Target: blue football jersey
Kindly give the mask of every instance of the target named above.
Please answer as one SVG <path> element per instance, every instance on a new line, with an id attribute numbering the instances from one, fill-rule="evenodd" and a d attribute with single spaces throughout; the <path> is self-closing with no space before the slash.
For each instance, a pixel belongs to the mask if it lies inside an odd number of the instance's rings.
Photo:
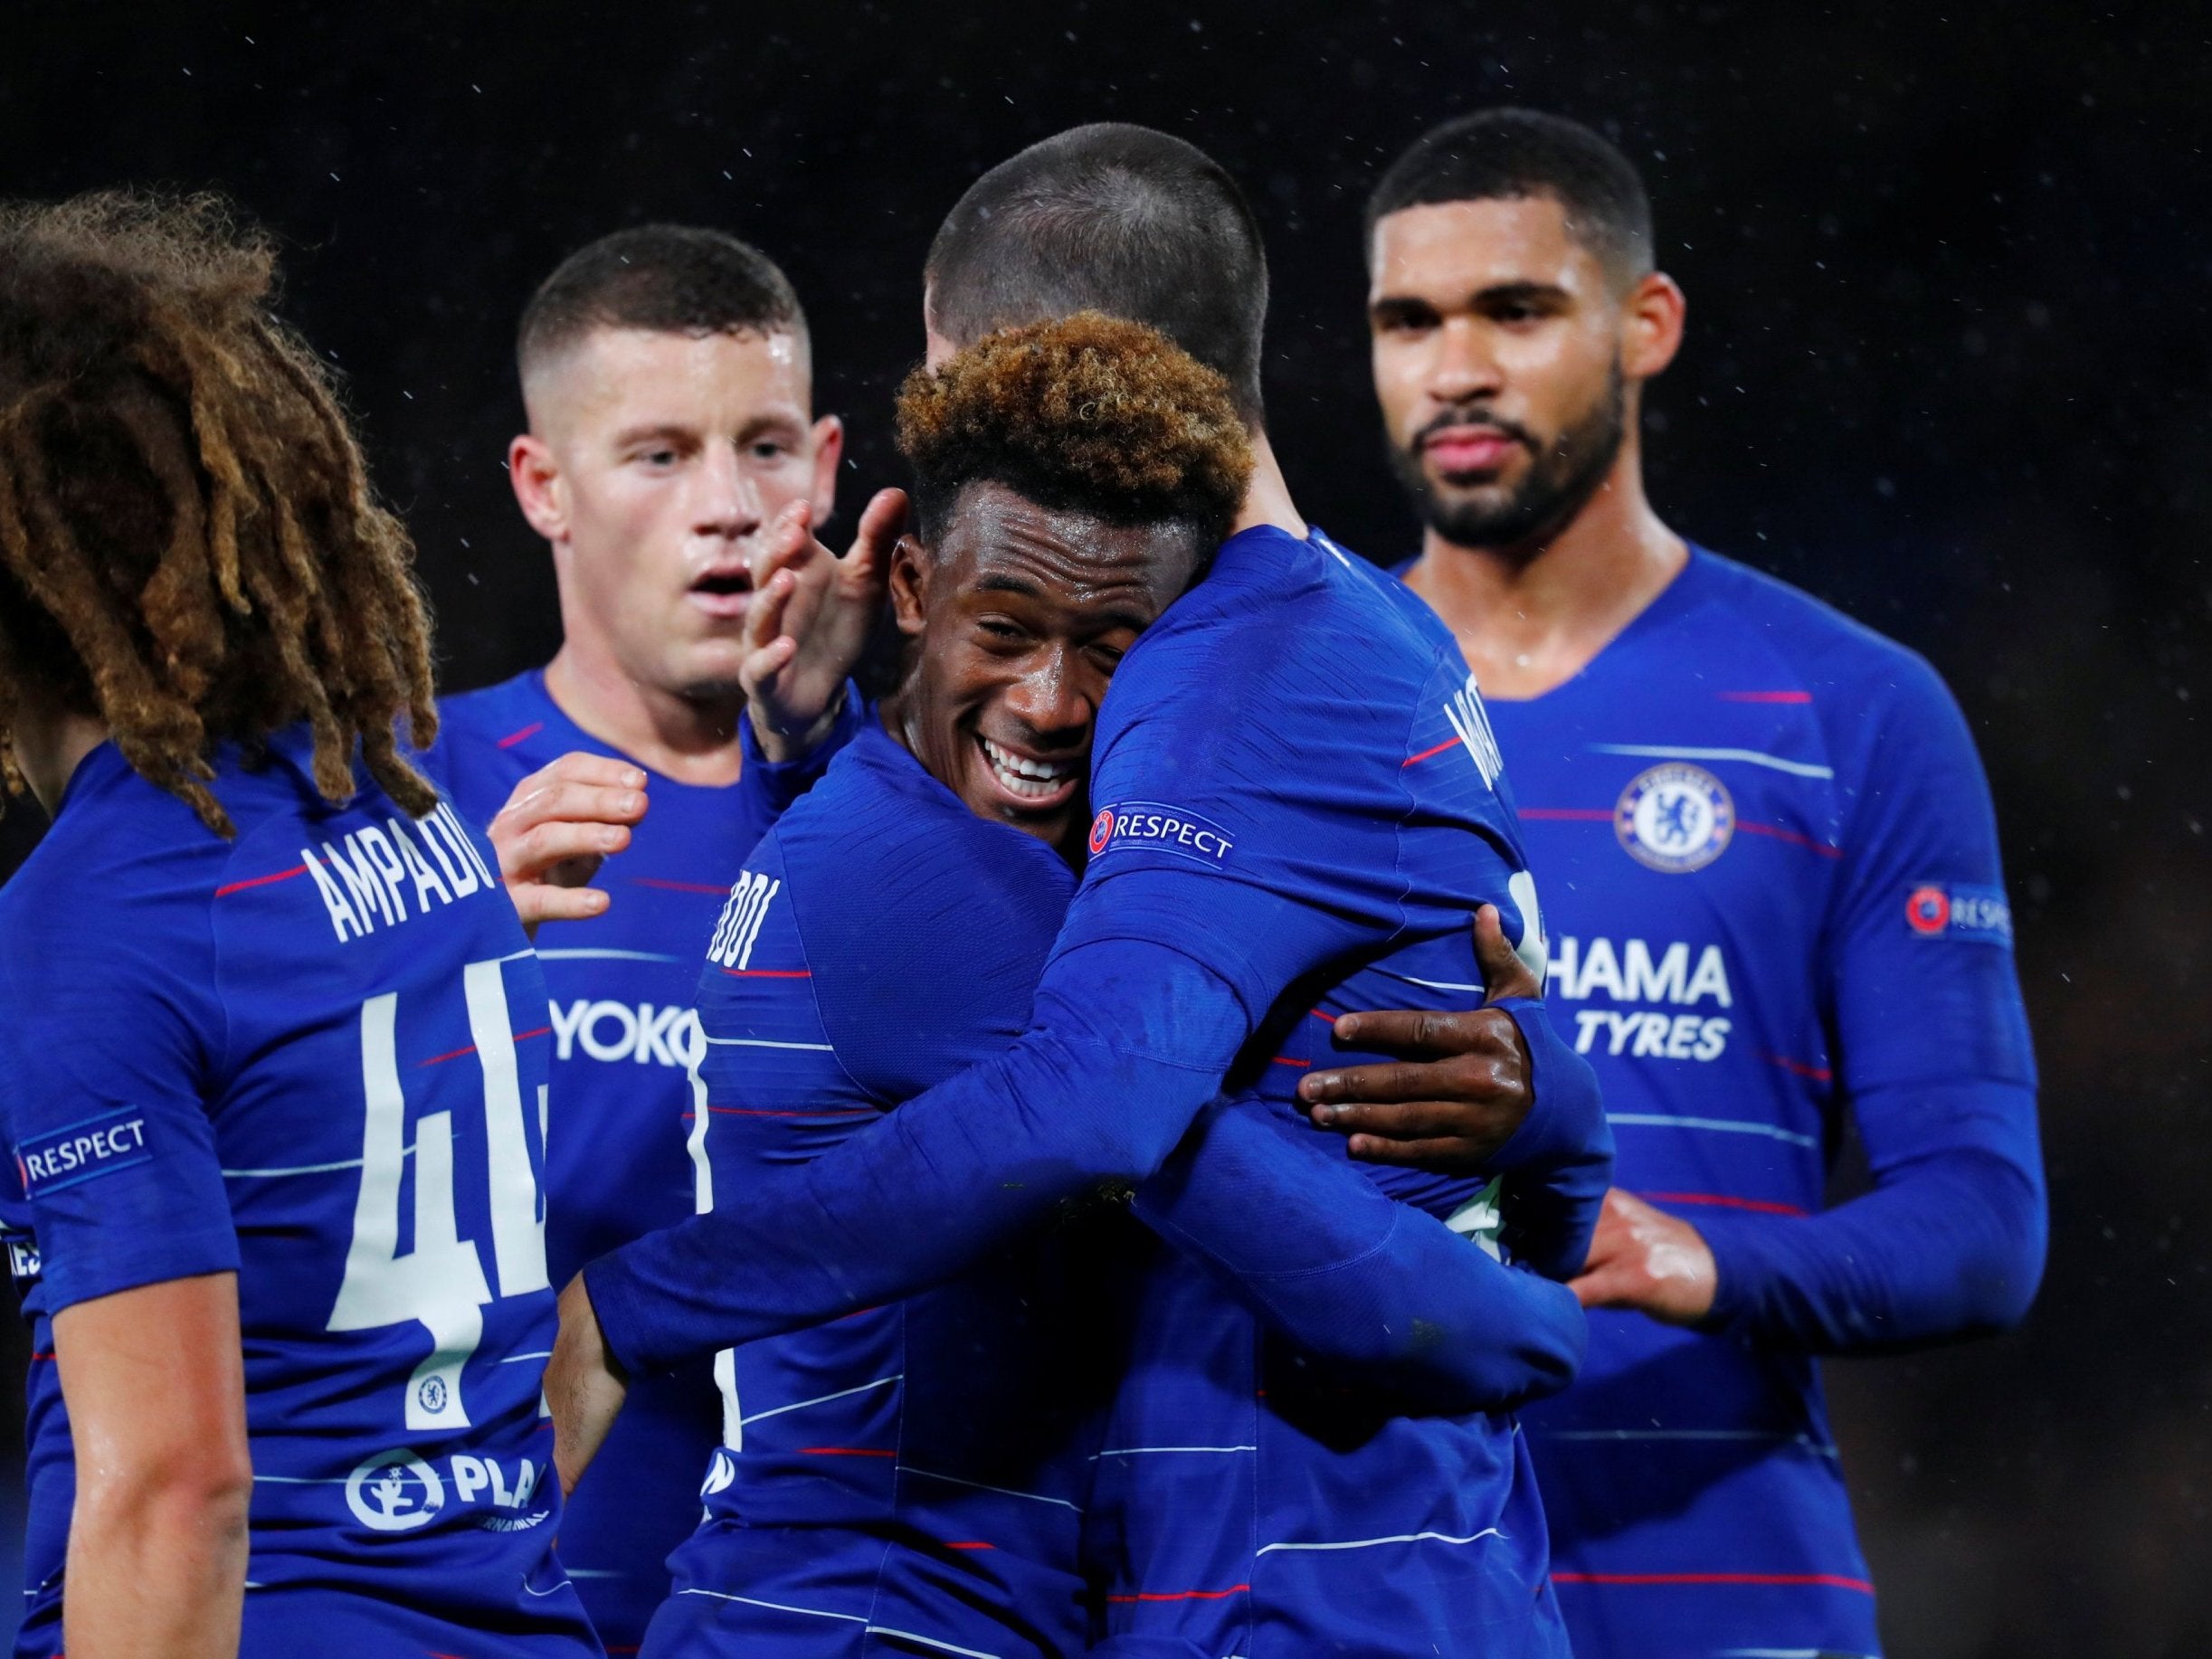
<path id="1" fill-rule="evenodd" d="M 782 803 L 819 773 L 822 756 L 789 767 L 768 767 L 751 754 L 752 787 L 700 787 L 650 776 L 647 815 L 598 878 L 613 900 L 598 918 L 545 924 L 536 941 L 550 997 L 552 1089 L 547 1256 L 556 1289 L 592 1257 L 693 1212 L 696 1178 L 686 1147 L 692 1115 L 688 1070 L 705 1053 L 693 1002 L 698 957 L 736 872 Z M 698 1522 L 699 1474 L 722 1427 L 714 1381 L 704 1365 L 640 1378 L 585 1488 L 567 1509 L 562 1555 L 611 1651 L 634 1651 L 669 1585 L 665 1559 Z M 472 823 L 488 824 L 522 779 L 572 751 L 630 760 L 571 722 L 547 692 L 540 668 L 499 684 L 443 699 L 440 741 L 423 760 Z"/>
<path id="2" fill-rule="evenodd" d="M 213 785 L 239 827 L 225 841 L 104 744 L 77 768 L 49 833 L 0 895 L 0 1123 L 13 1152 L 0 1208 L 35 1348 L 29 1386 L 29 1608 L 16 1654 L 43 1659 L 59 1650 L 65 1547 L 75 1486 L 70 1427 L 52 1358 L 52 1320 L 69 1305 L 180 1276 L 237 1273 L 254 1489 L 242 1653 L 257 1659 L 328 1652 L 581 1656 L 601 1651 L 553 1552 L 561 1509 L 538 1381 L 555 1329 L 542 1199 L 549 1028 L 542 977 L 483 844 L 446 805 L 414 821 L 370 783 L 342 809 L 317 794 L 305 729 L 290 729 L 252 770 L 226 751 Z"/>
<path id="3" fill-rule="evenodd" d="M 1119 668 L 1095 738 L 1091 860 L 1047 965 L 1029 1031 L 1001 1058 L 969 1069 L 809 1161 L 757 1181 L 742 1203 L 623 1249 L 588 1270 L 594 1304 L 614 1351 L 646 1366 L 694 1351 L 704 1334 L 769 1335 L 936 1282 L 1093 1179 L 1156 1171 L 1222 1083 L 1263 1094 L 1287 1120 L 1287 1078 L 1324 1051 L 1327 1019 L 1353 1007 L 1462 1006 L 1480 993 L 1468 918 L 1489 901 L 1533 961 L 1543 934 L 1494 735 L 1451 637 L 1416 598 L 1327 542 L 1259 528 L 1231 538 L 1208 576 L 1140 640 Z M 1332 1425 L 1319 1389 L 1293 1389 L 1256 1424 L 1230 1419 L 1260 1329 L 1207 1287 L 1189 1340 L 1244 1344 L 1228 1388 L 1163 1324 L 1156 1381 L 1133 1371 L 1120 1414 L 1146 1437 L 1102 1448 L 1135 1496 L 1111 1495 L 1112 1643 L 1126 1652 L 1454 1654 L 1562 1651 L 1542 1516 L 1523 1440 L 1508 1414 L 1426 1419 L 1359 1408 Z M 1586 1065 L 1550 1045 L 1540 1005 L 1523 1018 L 1542 1062 L 1536 1135 L 1571 1122 L 1581 1175 L 1601 1190 L 1610 1163 Z M 1203 1369 L 1202 1388 L 1178 1411 L 1178 1376 Z"/>
<path id="4" fill-rule="evenodd" d="M 1045 1228 L 941 1288 L 717 1355 L 726 1437 L 706 1473 L 706 1520 L 674 1558 L 675 1590 L 645 1644 L 649 1654 L 847 1654 L 878 1640 L 938 1652 L 1055 1654 L 1082 1650 L 1089 1619 L 1076 1547 L 1097 1413 L 1117 1368 L 1104 1339 L 1097 1284 L 1106 1241 L 1130 1224 L 1096 1212 Z M 759 1180 L 777 1169 L 815 1158 L 928 1085 L 1009 1046 L 1019 1034 L 1076 877 L 1049 846 L 1006 825 L 978 818 L 871 720 L 816 789 L 753 851 L 706 946 L 698 997 L 707 1049 L 700 1072 L 707 1110 L 693 1131 L 703 1209 L 740 1207 Z"/>
<path id="5" fill-rule="evenodd" d="M 1593 1312 L 1590 1358 L 1576 1386 L 1526 1415 L 1552 1531 L 1555 1577 L 1578 1654 L 1664 1659 L 1752 1653 L 1875 1654 L 1875 1610 L 1811 1355 L 1927 1341 L 2025 1305 L 2041 1254 L 2042 1203 L 2030 1059 L 1987 790 L 1963 720 L 1926 663 L 1780 583 L 1699 550 L 1677 579 L 1575 678 L 1541 698 L 1491 704 L 1553 932 L 1549 993 L 1560 1028 L 1597 1069 L 1619 1142 L 1618 1184 L 1695 1224 L 1714 1246 L 1720 1300 L 1706 1331 L 1678 1330 L 1628 1312 Z M 1823 1182 L 1852 1114 L 1878 1183 L 1875 1195 L 1823 1214 Z M 2008 1217 L 1993 1247 L 1970 1237 L 1983 1213 Z"/>

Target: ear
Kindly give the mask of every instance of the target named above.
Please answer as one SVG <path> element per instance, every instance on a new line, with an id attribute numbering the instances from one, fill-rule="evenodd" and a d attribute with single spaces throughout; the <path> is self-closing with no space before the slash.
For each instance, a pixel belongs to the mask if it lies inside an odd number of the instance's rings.
<path id="1" fill-rule="evenodd" d="M 901 536 L 892 553 L 888 586 L 896 624 L 901 633 L 911 638 L 921 636 L 926 626 L 929 585 L 934 562 L 927 549 L 912 536 Z"/>
<path id="2" fill-rule="evenodd" d="M 814 454 L 812 503 L 812 525 L 816 530 L 830 522 L 834 511 L 838 469 L 843 455 L 844 430 L 840 418 L 826 414 L 814 422 L 812 431 Z"/>
<path id="3" fill-rule="evenodd" d="M 1654 272 L 1643 276 L 1631 290 L 1623 307 L 1625 320 L 1621 365 L 1624 377 L 1634 383 L 1657 375 L 1671 363 L 1681 345 L 1685 323 L 1686 299 L 1679 286 L 1663 272 Z"/>
<path id="4" fill-rule="evenodd" d="M 507 459 L 511 485 L 520 509 L 531 527 L 548 541 L 558 543 L 566 539 L 567 511 L 557 464 L 549 447 L 535 434 L 526 433 L 512 439 Z"/>

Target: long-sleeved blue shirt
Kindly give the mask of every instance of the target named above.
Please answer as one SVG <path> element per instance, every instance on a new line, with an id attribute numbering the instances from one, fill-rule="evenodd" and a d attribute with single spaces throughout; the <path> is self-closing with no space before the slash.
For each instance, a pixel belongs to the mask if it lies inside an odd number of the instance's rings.
<path id="1" fill-rule="evenodd" d="M 1541 960 L 1541 924 L 1494 738 L 1474 684 L 1446 630 L 1415 598 L 1326 542 L 1261 527 L 1230 539 L 1209 576 L 1140 640 L 1119 669 L 1095 740 L 1091 861 L 1045 971 L 1029 1031 L 1003 1057 L 959 1075 L 816 1160 L 755 1186 L 742 1208 L 702 1217 L 616 1252 L 585 1271 L 612 1350 L 638 1370 L 811 1323 L 940 1282 L 1097 1180 L 1153 1176 L 1214 1095 L 1310 1063 L 1328 1018 L 1358 1008 L 1464 1004 L 1480 995 L 1467 920 L 1480 903 L 1496 903 L 1527 953 Z M 1467 1500 L 1514 1522 L 1459 1533 L 1431 1526 L 1355 1539 L 1284 1537 L 1256 1540 L 1252 1559 L 1300 1582 L 1302 1606 L 1333 1606 L 1359 1628 L 1355 1592 L 1313 1594 L 1324 1563 L 1397 1551 L 1388 1573 L 1488 1585 L 1419 1633 L 1440 1652 L 1473 1651 L 1501 1617 L 1550 1629 L 1541 1529 L 1510 1419 L 1496 1420 L 1486 1488 Z M 1516 1251 L 1556 1273 L 1579 1266 L 1610 1167 L 1610 1145 L 1587 1072 L 1532 1003 L 1515 1009 L 1534 1058 L 1539 1107 L 1503 1154 Z M 1325 1270 L 1343 1264 L 1294 1235 L 1239 1264 L 1246 1275 Z M 1257 1579 L 1236 1588 L 1258 1610 L 1268 1599 Z"/>
<path id="2" fill-rule="evenodd" d="M 1107 1401 L 1163 1358 L 1117 1336 L 1147 1254 L 1129 1226 L 1091 1208 L 1040 1227 L 944 1287 L 717 1355 L 727 1428 L 705 1481 L 707 1521 L 676 1555 L 676 1594 L 652 1624 L 650 1652 L 793 1641 L 809 1652 L 856 1621 L 969 1651 L 1060 1653 L 1086 1644 L 1092 1607 L 1079 1548 Z M 831 1151 L 910 1096 L 1014 1041 L 1077 879 L 1049 847 L 1002 823 L 981 819 L 872 724 L 748 859 L 710 941 L 698 997 L 706 1048 L 691 1142 L 703 1209 L 746 1208 L 764 1180 Z M 1310 1129 L 1286 1135 L 1263 1104 L 1217 1104 L 1138 1195 L 1138 1211 L 1195 1258 L 1213 1324 L 1249 1329 L 1248 1302 L 1344 1397 L 1464 1412 L 1499 1406 L 1563 1384 L 1579 1352 L 1583 1317 L 1566 1288 L 1498 1261 L 1419 1209 L 1395 1201 Z M 1281 1234 L 1299 1254 L 1338 1258 L 1336 1271 L 1244 1278 L 1252 1238 Z M 1226 1380 L 1239 1407 L 1252 1400 L 1240 1366 Z"/>
<path id="3" fill-rule="evenodd" d="M 1590 1359 L 1575 1388 L 1528 1414 L 1569 1623 L 1580 1654 L 1877 1651 L 1873 1595 L 1821 1400 L 1815 1354 L 1882 1351 L 2002 1326 L 2020 1318 L 2039 1280 L 2046 1234 L 2031 1061 L 1988 792 L 1964 720 L 1925 662 L 1781 584 L 1703 551 L 1579 677 L 1541 698 L 1492 705 L 1555 934 L 1549 992 L 1563 1032 L 1597 1069 L 1619 1142 L 1618 1183 L 1697 1226 L 1717 1258 L 1718 1304 L 1702 1331 L 1674 1330 L 1631 1312 L 1593 1313 Z M 1867 1194 L 1825 1209 L 1823 1186 L 1849 1117 L 1875 1176 Z"/>

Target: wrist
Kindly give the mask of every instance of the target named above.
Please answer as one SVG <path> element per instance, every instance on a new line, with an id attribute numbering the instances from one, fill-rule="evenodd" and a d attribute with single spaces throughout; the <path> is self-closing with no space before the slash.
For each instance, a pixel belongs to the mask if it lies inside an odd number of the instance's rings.
<path id="1" fill-rule="evenodd" d="M 777 729 L 758 698 L 747 704 L 747 716 L 761 758 L 777 765 L 802 758 L 831 738 L 844 714 L 850 692 L 850 683 L 841 683 L 825 710 L 802 731 L 790 732 Z"/>

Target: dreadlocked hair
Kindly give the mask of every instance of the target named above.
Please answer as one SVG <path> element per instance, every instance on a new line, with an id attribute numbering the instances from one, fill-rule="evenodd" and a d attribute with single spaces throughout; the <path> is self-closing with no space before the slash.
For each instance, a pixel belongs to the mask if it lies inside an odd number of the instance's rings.
<path id="1" fill-rule="evenodd" d="M 120 752 L 144 777 L 184 800 L 215 834 L 236 832 L 210 788 L 216 746 L 233 742 L 253 763 L 275 731 L 303 720 L 312 731 L 314 783 L 335 804 L 356 793 L 354 758 L 412 815 L 430 811 L 437 796 L 397 749 L 398 716 L 418 747 L 436 734 L 427 613 L 403 526 L 375 499 L 330 375 L 297 335 L 266 310 L 275 285 L 274 251 L 267 236 L 238 228 L 220 197 L 161 198 L 119 190 L 55 203 L 0 204 L 0 773 L 11 792 L 25 787 L 13 739 L 26 689 L 104 723 Z"/>

